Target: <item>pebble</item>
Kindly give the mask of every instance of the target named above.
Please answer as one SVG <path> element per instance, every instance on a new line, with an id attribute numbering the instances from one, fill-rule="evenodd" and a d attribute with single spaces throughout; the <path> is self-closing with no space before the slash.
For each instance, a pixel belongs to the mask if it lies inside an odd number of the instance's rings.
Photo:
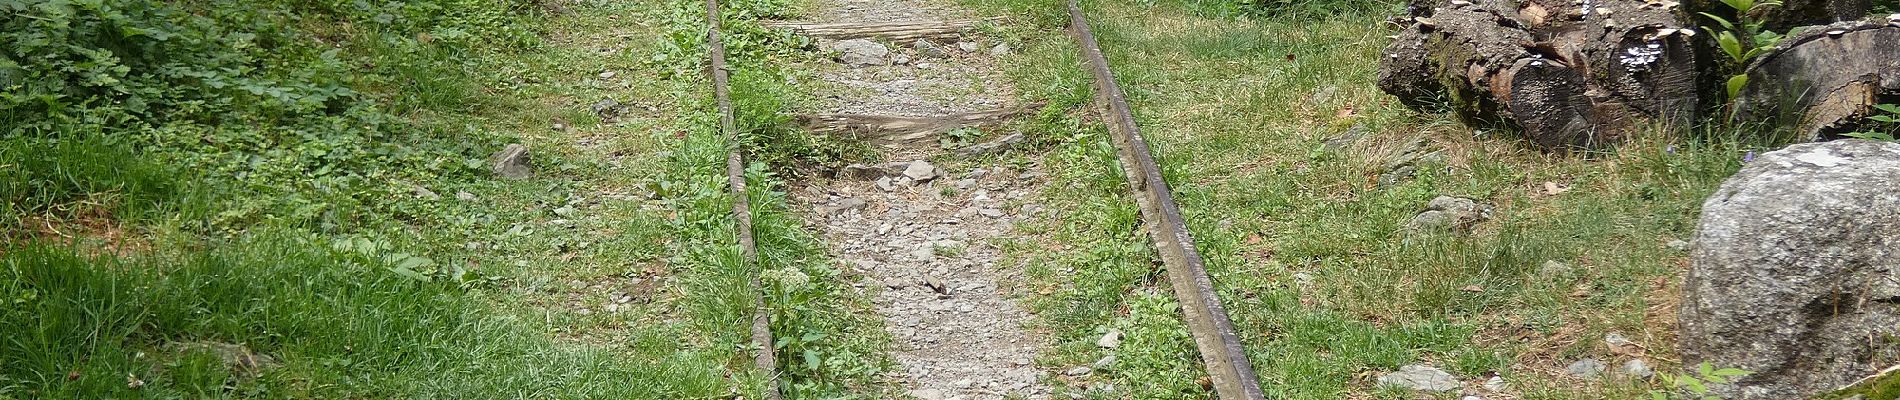
<path id="1" fill-rule="evenodd" d="M 1122 332 L 1118 329 L 1110 329 L 1107 333 L 1102 336 L 1096 343 L 1098 347 L 1105 348 L 1117 348 L 1120 344 L 1122 340 Z"/>
<path id="2" fill-rule="evenodd" d="M 1593 378 L 1598 376 L 1607 369 L 1607 366 L 1597 359 L 1591 358 L 1586 358 L 1577 361 L 1566 367 L 1566 372 L 1573 376 L 1584 378 Z"/>
<path id="3" fill-rule="evenodd" d="M 974 52 L 978 50 L 979 46 L 977 43 L 971 42 L 960 42 L 956 44 L 960 50 L 964 52 Z"/>
<path id="4" fill-rule="evenodd" d="M 1092 368 L 1088 366 L 1078 366 L 1065 371 L 1065 374 L 1069 376 L 1078 377 L 1088 375 L 1094 372 Z"/>
<path id="5" fill-rule="evenodd" d="M 1612 332 L 1605 335 L 1604 340 L 1605 344 L 1613 348 L 1627 346 L 1635 344 L 1620 333 Z"/>
<path id="6" fill-rule="evenodd" d="M 1666 242 L 1666 247 L 1672 250 L 1679 251 L 1688 251 L 1691 247 L 1691 243 L 1683 240 L 1677 239 L 1679 240 L 1673 240 L 1667 243 Z"/>
<path id="7" fill-rule="evenodd" d="M 993 56 L 1003 56 L 1008 54 L 1012 51 L 1008 44 L 999 44 L 990 50 L 990 54 Z"/>
<path id="8" fill-rule="evenodd" d="M 915 181 L 921 182 L 935 178 L 938 173 L 937 168 L 926 161 L 918 160 L 910 162 L 904 171 L 904 175 Z"/>
<path id="9" fill-rule="evenodd" d="M 1455 390 L 1461 386 L 1455 377 L 1440 369 L 1424 365 L 1415 364 L 1401 367 L 1398 371 L 1388 373 L 1377 378 L 1379 386 L 1388 386 L 1421 391 L 1436 391 L 1440 392 Z"/>
<path id="10" fill-rule="evenodd" d="M 1637 378 L 1646 379 L 1655 375 L 1652 369 L 1645 361 L 1639 359 L 1632 359 L 1624 363 L 1621 371 L 1626 375 Z"/>
<path id="11" fill-rule="evenodd" d="M 1492 376 L 1483 382 L 1482 386 L 1488 390 L 1495 392 L 1500 392 L 1507 389 L 1504 379 L 1500 376 Z"/>

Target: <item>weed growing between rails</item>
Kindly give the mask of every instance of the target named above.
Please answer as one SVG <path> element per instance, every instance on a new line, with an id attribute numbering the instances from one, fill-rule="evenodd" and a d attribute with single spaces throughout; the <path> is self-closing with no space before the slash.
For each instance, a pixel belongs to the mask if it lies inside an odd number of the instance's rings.
<path id="1" fill-rule="evenodd" d="M 1377 377 L 1405 365 L 1426 364 L 1452 373 L 1461 387 L 1518 398 L 1638 398 L 1660 383 L 1616 372 L 1628 360 L 1641 359 L 1657 370 L 1671 369 L 1676 284 L 1688 261 L 1679 241 L 1690 238 L 1700 201 L 1752 151 L 1773 144 L 1738 141 L 1731 131 L 1656 132 L 1609 152 L 1566 158 L 1543 155 L 1516 145 L 1508 133 L 1472 131 L 1434 115 L 1417 116 L 1390 102 L 1373 87 L 1385 11 L 1351 11 L 1331 18 L 1211 19 L 1179 6 L 1102 3 L 1088 11 L 1125 87 L 1177 196 L 1270 398 L 1404 397 L 1405 391 L 1378 387 Z M 1137 213 L 1121 196 L 1120 171 L 1098 132 L 1081 118 L 1059 119 L 1030 126 L 1060 149 L 1048 163 L 1054 178 L 1051 207 L 1069 211 L 1034 228 L 1054 234 L 1055 243 L 1018 243 L 1013 250 L 1031 264 L 1036 308 L 1058 337 L 1062 351 L 1045 361 L 1065 369 L 1115 355 L 1114 365 L 1068 381 L 1072 387 L 1143 397 L 1201 397 L 1192 349 L 1152 266 L 1135 224 Z M 1030 45 L 1012 77 L 1054 104 L 1080 105 L 1073 87 L 1086 85 L 1069 49 Z M 1497 207 L 1491 218 L 1468 234 L 1411 232 L 1403 226 L 1438 195 L 1467 196 Z M 1564 367 L 1588 357 L 1613 368 L 1595 379 L 1569 375 Z M 1407 153 L 1418 157 L 1407 175 L 1381 183 Z M 1122 347 L 1099 349 L 1094 341 L 1112 329 L 1124 333 Z M 1022 2 L 971 0 L 989 8 L 1033 7 Z M 1612 332 L 1642 347 L 1614 346 L 1603 340 Z M 1495 390 L 1483 386 L 1494 373 L 1504 384 Z"/>
<path id="2" fill-rule="evenodd" d="M 729 148 L 718 127 L 709 89 L 691 109 L 697 110 L 679 149 L 670 157 L 666 176 L 656 185 L 674 215 L 671 223 L 677 246 L 675 256 L 691 275 L 686 302 L 707 332 L 713 332 L 715 342 L 740 350 L 748 344 L 754 304 L 748 283 L 756 273 L 763 285 L 779 364 L 775 371 L 753 371 L 778 375 L 785 398 L 881 397 L 887 394 L 877 379 L 890 363 L 883 355 L 888 341 L 873 315 L 864 300 L 841 283 L 846 279 L 827 257 L 818 240 L 803 231 L 797 219 L 789 214 L 781 182 L 768 164 L 756 160 L 747 166 L 747 188 L 759 261 L 754 268 L 747 268 L 736 242 L 730 197 L 726 185 L 725 159 Z M 793 55 L 783 42 L 758 38 L 755 17 L 785 12 L 779 2 L 745 2 L 725 5 L 722 25 L 730 30 L 726 33 L 730 51 L 734 113 L 743 139 L 802 133 L 785 131 L 784 107 L 794 100 L 782 74 L 761 58 Z M 700 42 L 673 34 L 673 46 L 665 47 L 654 60 L 672 60 L 687 49 L 704 49 Z M 798 154 L 799 150 L 774 147 L 785 142 L 749 141 L 741 146 L 752 154 Z M 705 32 L 702 20 L 672 18 L 671 32 Z M 763 376 L 754 374 L 748 385 L 755 397 Z M 673 79 L 699 79 L 682 74 Z"/>

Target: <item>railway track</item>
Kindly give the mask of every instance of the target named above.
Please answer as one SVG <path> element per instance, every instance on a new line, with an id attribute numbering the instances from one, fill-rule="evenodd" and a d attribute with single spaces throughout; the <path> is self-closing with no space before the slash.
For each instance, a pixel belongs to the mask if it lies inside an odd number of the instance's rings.
<path id="1" fill-rule="evenodd" d="M 1181 212 L 1132 115 L 1131 109 L 1106 60 L 1077 0 L 1069 0 L 1067 5 L 1071 21 L 1070 30 L 1084 56 L 1095 81 L 1096 93 L 1127 180 L 1140 209 L 1144 224 L 1165 266 L 1176 300 L 1182 304 L 1183 314 L 1217 396 L 1223 400 L 1264 399 L 1264 394 L 1240 341 L 1206 271 L 1204 261 L 1196 248 Z"/>
<path id="2" fill-rule="evenodd" d="M 1097 99 L 1134 199 L 1138 203 L 1146 230 L 1164 264 L 1174 296 L 1183 306 L 1183 316 L 1199 351 L 1213 390 L 1222 400 L 1252 400 L 1266 397 L 1230 319 L 1217 294 L 1177 203 L 1132 115 L 1132 111 L 1107 62 L 1077 0 L 1067 0 L 1071 32 L 1095 81 Z M 728 141 L 727 171 L 739 241 L 747 268 L 758 265 L 744 173 L 744 160 L 732 114 L 729 78 L 721 35 L 718 0 L 706 0 L 710 68 L 720 119 L 720 130 Z M 780 400 L 770 321 L 756 272 L 749 281 L 755 294 L 756 309 L 751 330 L 753 346 L 757 349 L 754 366 L 768 375 L 767 399 Z"/>
<path id="3" fill-rule="evenodd" d="M 761 286 L 758 256 L 745 174 L 745 163 L 733 114 L 729 83 L 730 75 L 727 67 L 721 29 L 719 0 L 706 0 L 707 40 L 710 56 L 710 68 L 720 121 L 720 133 L 727 139 L 728 153 L 726 162 L 729 187 L 731 191 L 733 213 L 744 265 L 748 272 L 755 307 L 751 330 L 752 347 L 756 349 L 754 360 L 755 368 L 767 375 L 767 386 L 763 394 L 767 400 L 781 400 L 776 365 L 775 342 L 770 327 L 770 317 Z"/>

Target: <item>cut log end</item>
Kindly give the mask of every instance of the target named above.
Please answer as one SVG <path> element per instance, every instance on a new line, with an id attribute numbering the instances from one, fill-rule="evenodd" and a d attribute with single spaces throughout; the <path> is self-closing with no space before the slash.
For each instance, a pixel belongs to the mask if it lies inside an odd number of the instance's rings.
<path id="1" fill-rule="evenodd" d="M 1790 127 L 1795 140 L 1827 140 L 1860 129 L 1877 104 L 1900 102 L 1900 26 L 1883 19 L 1841 23 L 1813 29 L 1787 39 L 1768 54 L 1761 57 L 1747 69 L 1748 82 L 1735 100 L 1736 122 Z"/>

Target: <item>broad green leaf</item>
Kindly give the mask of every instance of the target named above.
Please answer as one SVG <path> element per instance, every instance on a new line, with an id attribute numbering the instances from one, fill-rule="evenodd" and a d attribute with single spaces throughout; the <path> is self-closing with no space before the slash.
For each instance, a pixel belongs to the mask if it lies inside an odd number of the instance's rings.
<path id="1" fill-rule="evenodd" d="M 1747 375 L 1753 372 L 1737 368 L 1723 368 L 1713 371 L 1711 375 L 1718 376 L 1730 377 Z"/>
<path id="2" fill-rule="evenodd" d="M 404 268 L 414 270 L 421 270 L 421 268 L 433 265 L 433 260 L 425 257 L 413 256 L 402 259 L 397 265 L 398 268 Z"/>
<path id="3" fill-rule="evenodd" d="M 1890 104 L 1879 104 L 1874 106 L 1875 108 L 1886 112 L 1891 114 L 1900 115 L 1900 105 Z"/>
<path id="4" fill-rule="evenodd" d="M 1698 374 L 1703 377 L 1713 376 L 1713 367 L 1712 363 L 1704 362 L 1698 366 Z"/>
<path id="5" fill-rule="evenodd" d="M 1731 32 L 1721 32 L 1717 37 L 1718 43 L 1723 52 L 1729 55 L 1737 62 L 1742 62 L 1746 60 L 1743 48 L 1738 38 Z"/>
<path id="6" fill-rule="evenodd" d="M 1732 76 L 1727 82 L 1727 91 L 1729 99 L 1735 99 L 1743 88 L 1748 82 L 1748 76 L 1744 74 Z"/>
<path id="7" fill-rule="evenodd" d="M 820 359 L 817 352 L 813 350 L 807 350 L 803 352 L 803 357 L 806 363 L 807 370 L 817 370 L 820 364 Z"/>
<path id="8" fill-rule="evenodd" d="M 1724 18 L 1705 12 L 1701 12 L 1700 14 L 1716 22 L 1728 31 L 1732 31 L 1737 29 L 1735 25 L 1730 21 Z M 1704 31 L 1717 31 L 1719 30 L 1706 28 L 1705 26 Z"/>
<path id="9" fill-rule="evenodd" d="M 1745 13 L 1754 7 L 1754 0 L 1722 0 L 1722 2 L 1734 10 Z"/>
<path id="10" fill-rule="evenodd" d="M 1882 115 L 1870 116 L 1869 118 L 1875 121 L 1883 122 L 1887 123 L 1900 122 L 1900 120 L 1892 116 Z"/>
<path id="11" fill-rule="evenodd" d="M 422 282 L 430 282 L 431 277 L 411 269 L 398 266 L 396 267 L 389 268 L 389 270 L 405 277 Z"/>

